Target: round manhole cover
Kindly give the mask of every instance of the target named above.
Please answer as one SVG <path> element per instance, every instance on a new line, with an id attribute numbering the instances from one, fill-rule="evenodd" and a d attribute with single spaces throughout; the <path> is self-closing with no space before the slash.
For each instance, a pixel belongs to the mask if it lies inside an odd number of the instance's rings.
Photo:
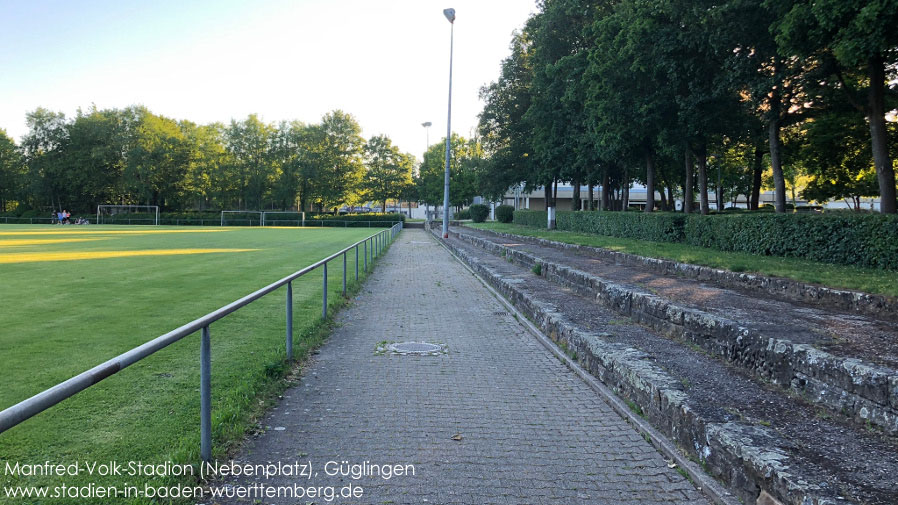
<path id="1" fill-rule="evenodd" d="M 387 346 L 387 349 L 395 353 L 403 354 L 432 355 L 440 354 L 444 352 L 444 348 L 442 345 L 424 342 L 404 342 L 400 343 L 392 343 Z"/>

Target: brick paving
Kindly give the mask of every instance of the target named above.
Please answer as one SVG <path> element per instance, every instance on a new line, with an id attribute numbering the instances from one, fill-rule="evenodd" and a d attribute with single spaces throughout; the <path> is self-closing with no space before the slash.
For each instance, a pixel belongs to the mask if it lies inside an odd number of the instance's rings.
<path id="1" fill-rule="evenodd" d="M 219 484 L 252 491 L 251 485 L 302 487 L 335 486 L 337 493 L 350 483 L 363 489 L 362 497 L 343 499 L 250 496 L 219 503 L 526 504 L 707 504 L 707 500 L 652 447 L 585 384 L 526 331 L 486 288 L 422 230 L 405 230 L 382 259 L 353 304 L 338 316 L 339 327 L 306 369 L 300 384 L 285 393 L 282 402 L 262 421 L 266 433 L 250 440 L 235 459 L 242 464 L 310 462 L 312 478 L 284 476 L 225 479 Z M 371 477 L 327 476 L 328 461 L 414 466 L 415 476 Z M 448 352 L 434 356 L 404 356 L 377 352 L 379 343 L 384 342 L 423 341 L 445 344 Z"/>

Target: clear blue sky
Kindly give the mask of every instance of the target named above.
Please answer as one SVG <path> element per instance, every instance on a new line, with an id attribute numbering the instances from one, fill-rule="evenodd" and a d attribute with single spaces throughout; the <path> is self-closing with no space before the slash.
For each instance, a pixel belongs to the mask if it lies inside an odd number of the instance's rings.
<path id="1" fill-rule="evenodd" d="M 101 108 L 143 104 L 158 114 L 202 123 L 242 118 L 256 112 L 266 121 L 297 119 L 314 123 L 329 110 L 340 108 L 357 117 L 366 135 L 387 134 L 404 150 L 420 157 L 425 145 L 424 121 L 431 121 L 430 139 L 432 144 L 445 135 L 450 25 L 442 15 L 442 8 L 454 7 L 458 13 L 455 29 L 455 64 L 453 98 L 453 131 L 468 137 L 482 105 L 478 98 L 479 87 L 497 78 L 501 59 L 507 56 L 512 30 L 519 29 L 536 6 L 534 0 L 399 0 L 383 2 L 360 0 L 282 0 L 244 1 L 221 0 L 20 1 L 0 0 L 0 126 L 17 139 L 26 132 L 25 113 L 40 106 L 70 114 L 94 104 Z"/>

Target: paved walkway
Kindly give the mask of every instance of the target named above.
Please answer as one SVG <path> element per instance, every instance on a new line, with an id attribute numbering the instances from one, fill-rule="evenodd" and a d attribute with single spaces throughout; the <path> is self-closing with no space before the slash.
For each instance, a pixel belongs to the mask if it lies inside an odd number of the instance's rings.
<path id="1" fill-rule="evenodd" d="M 354 304 L 339 315 L 339 327 L 306 369 L 301 384 L 285 393 L 282 403 L 262 421 L 268 431 L 249 442 L 237 459 L 240 463 L 311 463 L 312 477 L 245 478 L 224 481 L 251 491 L 255 482 L 270 486 L 335 486 L 337 491 L 350 484 L 362 488 L 362 496 L 350 499 L 249 497 L 221 503 L 517 504 L 669 504 L 707 504 L 702 495 L 585 384 L 530 335 L 478 281 L 422 230 L 405 230 L 380 262 Z M 373 477 L 327 476 L 327 470 L 338 469 L 341 461 L 359 465 L 414 465 L 414 476 Z M 377 352 L 379 342 L 425 341 L 446 344 L 447 353 L 435 356 L 403 356 Z"/>

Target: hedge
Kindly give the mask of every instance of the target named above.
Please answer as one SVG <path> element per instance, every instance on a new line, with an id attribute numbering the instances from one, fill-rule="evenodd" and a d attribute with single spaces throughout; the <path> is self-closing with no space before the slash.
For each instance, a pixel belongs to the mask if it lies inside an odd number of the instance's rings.
<path id="1" fill-rule="evenodd" d="M 308 212 L 305 219 L 347 221 L 366 222 L 371 222 L 375 221 L 396 223 L 405 221 L 405 215 L 397 213 L 383 214 L 372 213 L 362 214 L 337 214 L 339 215 L 327 214 L 317 215 L 311 216 Z M 298 212 L 297 215 L 302 216 Z"/>
<path id="2" fill-rule="evenodd" d="M 469 212 L 471 219 L 475 222 L 480 223 L 484 222 L 489 215 L 490 211 L 489 207 L 483 204 L 474 204 L 469 207 Z"/>
<path id="3" fill-rule="evenodd" d="M 513 223 L 518 225 L 547 228 L 547 212 L 543 211 L 519 210 L 514 211 Z"/>
<path id="4" fill-rule="evenodd" d="M 463 209 L 453 213 L 452 218 L 454 220 L 466 220 L 471 219 L 471 213 L 469 209 Z"/>
<path id="5" fill-rule="evenodd" d="M 829 263 L 853 265 L 872 268 L 898 270 L 898 216 L 878 214 L 858 214 L 840 213 L 818 214 L 769 214 L 765 213 L 723 216 L 690 216 L 685 225 L 685 243 L 727 251 L 745 252 L 759 255 L 793 257 Z"/>
<path id="6" fill-rule="evenodd" d="M 872 268 L 898 270 L 898 216 L 878 214 L 860 214 L 833 212 L 822 214 L 794 214 L 740 213 L 705 216 L 657 212 L 653 213 L 589 212 L 557 212 L 555 225 L 559 230 L 663 242 L 677 242 L 725 251 L 734 251 L 769 256 L 794 257 L 829 263 L 852 265 Z M 546 212 L 534 211 L 514 211 L 514 224 L 544 228 L 547 220 Z"/>
<path id="7" fill-rule="evenodd" d="M 513 220 L 515 211 L 513 206 L 509 205 L 501 205 L 495 208 L 495 216 L 497 221 L 504 223 L 511 223 Z"/>

